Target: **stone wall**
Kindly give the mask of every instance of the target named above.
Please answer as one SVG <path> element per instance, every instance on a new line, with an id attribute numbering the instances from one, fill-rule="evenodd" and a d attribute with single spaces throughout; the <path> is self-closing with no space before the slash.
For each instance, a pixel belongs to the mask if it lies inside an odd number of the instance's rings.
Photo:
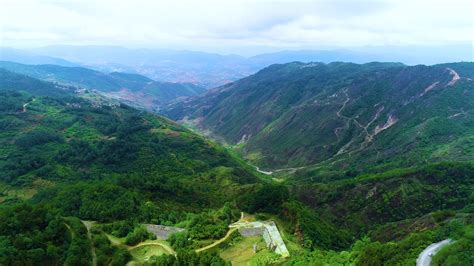
<path id="1" fill-rule="evenodd" d="M 148 232 L 152 233 L 156 236 L 158 240 L 165 240 L 169 238 L 172 234 L 184 231 L 186 229 L 175 227 L 168 226 L 149 224 L 145 224 L 146 228 L 147 228 Z"/>
<path id="2" fill-rule="evenodd" d="M 260 236 L 262 235 L 264 231 L 264 227 L 252 227 L 244 228 L 246 227 L 242 227 L 238 229 L 240 234 L 244 237 Z"/>

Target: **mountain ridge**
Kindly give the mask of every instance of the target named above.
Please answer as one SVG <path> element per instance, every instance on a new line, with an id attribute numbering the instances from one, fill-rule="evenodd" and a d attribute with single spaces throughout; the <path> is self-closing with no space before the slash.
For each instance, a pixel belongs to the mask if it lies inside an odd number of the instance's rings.
<path id="1" fill-rule="evenodd" d="M 155 109 L 164 104 L 169 103 L 181 97 L 187 97 L 205 92 L 203 88 L 192 84 L 184 84 L 155 81 L 144 76 L 131 73 L 122 73 L 118 72 L 104 73 L 94 70 L 82 67 L 67 67 L 56 65 L 28 65 L 4 61 L 0 61 L 0 67 L 15 72 L 26 75 L 46 81 L 49 81 L 71 86 L 76 86 L 87 89 L 92 89 L 100 92 L 106 95 L 126 102 L 133 105 L 151 109 Z"/>
<path id="2" fill-rule="evenodd" d="M 268 169 L 288 167 L 298 167 L 326 162 L 335 163 L 337 158 L 345 160 L 350 164 L 352 155 L 367 162 L 368 157 L 361 155 L 370 153 L 365 146 L 369 146 L 373 153 L 386 159 L 394 155 L 389 149 L 393 144 L 382 144 L 382 141 L 394 140 L 398 138 L 389 128 L 396 128 L 404 138 L 402 144 L 419 146 L 420 141 L 401 132 L 413 132 L 414 128 L 426 128 L 423 123 L 431 125 L 427 129 L 413 135 L 434 134 L 436 123 L 430 115 L 437 117 L 443 112 L 447 117 L 439 118 L 443 127 L 451 123 L 454 127 L 440 129 L 439 144 L 444 143 L 447 139 L 442 140 L 442 134 L 464 134 L 459 132 L 449 132 L 455 128 L 468 126 L 472 121 L 472 91 L 473 63 L 461 63 L 430 66 L 406 66 L 394 63 L 371 63 L 362 65 L 346 63 L 333 63 L 329 64 L 315 63 L 290 63 L 281 65 L 273 65 L 253 75 L 233 83 L 211 90 L 205 95 L 166 107 L 163 113 L 174 119 L 188 121 L 193 120 L 205 130 L 209 130 L 230 144 L 235 145 L 248 158 Z M 466 130 L 466 142 L 470 144 L 470 130 Z M 379 161 L 381 159 L 368 155 L 371 160 Z M 378 152 L 378 147 L 384 147 L 382 153 Z M 469 151 L 465 158 L 473 158 Z M 403 156 L 403 152 L 396 152 L 397 156 Z M 440 105 L 441 110 L 436 110 L 436 105 Z M 456 97 L 463 101 L 455 102 Z"/>
<path id="3" fill-rule="evenodd" d="M 103 72 L 112 72 L 116 71 L 142 74 L 156 80 L 185 83 L 193 83 L 208 88 L 220 86 L 255 73 L 261 69 L 275 63 L 286 63 L 295 61 L 308 62 L 318 61 L 326 63 L 337 61 L 360 63 L 366 63 L 374 61 L 399 61 L 409 65 L 424 64 L 434 64 L 466 60 L 472 61 L 472 45 L 422 46 L 382 46 L 326 48 L 295 50 L 286 50 L 253 54 L 248 56 L 184 50 L 141 48 L 135 49 L 116 46 L 85 46 L 57 45 L 29 49 L 25 52 L 62 58 L 83 66 Z"/>

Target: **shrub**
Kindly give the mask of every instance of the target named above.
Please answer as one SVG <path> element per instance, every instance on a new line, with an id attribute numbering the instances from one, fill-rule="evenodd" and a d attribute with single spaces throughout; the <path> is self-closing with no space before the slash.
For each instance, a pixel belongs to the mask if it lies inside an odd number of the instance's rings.
<path id="1" fill-rule="evenodd" d="M 156 239 L 155 235 L 151 233 L 149 233 L 144 225 L 138 225 L 132 232 L 127 235 L 125 242 L 128 245 L 135 245 L 148 239 Z"/>

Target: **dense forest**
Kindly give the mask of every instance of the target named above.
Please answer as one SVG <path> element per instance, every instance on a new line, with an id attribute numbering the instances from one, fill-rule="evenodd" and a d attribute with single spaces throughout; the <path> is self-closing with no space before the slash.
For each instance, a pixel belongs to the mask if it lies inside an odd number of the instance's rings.
<path id="1" fill-rule="evenodd" d="M 413 265 L 420 252 L 430 244 L 448 238 L 457 241 L 432 258 L 435 265 L 470 265 L 474 260 L 473 240 L 474 166 L 472 160 L 433 163 L 417 166 L 374 171 L 358 168 L 329 172 L 315 170 L 295 171 L 293 175 L 280 174 L 273 176 L 263 175 L 237 156 L 234 149 L 221 146 L 164 117 L 142 111 L 84 90 L 61 86 L 2 70 L 5 82 L 0 85 L 0 244 L 0 265 L 124 265 L 131 261 L 140 265 L 231 265 L 226 253 L 238 252 L 242 245 L 253 254 L 247 262 L 259 265 Z M 283 259 L 262 245 L 254 255 L 252 247 L 263 240 L 247 240 L 229 230 L 229 225 L 245 216 L 252 220 L 275 221 L 291 254 L 289 258 Z M 147 224 L 172 226 L 183 230 L 163 240 L 147 230 Z M 226 240 L 202 252 L 196 252 L 222 239 Z M 473 156 L 467 148 L 463 158 Z"/>

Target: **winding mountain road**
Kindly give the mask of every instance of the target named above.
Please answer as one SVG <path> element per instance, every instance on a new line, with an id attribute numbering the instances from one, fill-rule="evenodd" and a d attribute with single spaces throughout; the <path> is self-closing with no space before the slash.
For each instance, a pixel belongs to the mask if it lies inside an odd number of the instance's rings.
<path id="1" fill-rule="evenodd" d="M 230 228 L 224 237 L 218 240 L 207 246 L 198 249 L 194 252 L 198 253 L 214 247 L 220 244 L 228 239 L 231 235 L 231 234 L 237 230 L 239 230 L 236 228 Z M 240 222 L 245 221 L 244 213 L 242 212 L 241 211 L 241 216 L 239 220 L 236 223 Z"/>
<path id="2" fill-rule="evenodd" d="M 432 244 L 422 251 L 416 261 L 416 265 L 419 266 L 430 266 L 432 258 L 438 251 L 444 247 L 453 243 L 454 243 L 454 241 L 450 239 L 446 239 L 437 243 Z"/>
<path id="3" fill-rule="evenodd" d="M 274 173 L 271 171 L 265 171 L 260 169 L 259 167 L 255 166 L 256 170 L 260 173 L 267 175 L 270 175 Z"/>

